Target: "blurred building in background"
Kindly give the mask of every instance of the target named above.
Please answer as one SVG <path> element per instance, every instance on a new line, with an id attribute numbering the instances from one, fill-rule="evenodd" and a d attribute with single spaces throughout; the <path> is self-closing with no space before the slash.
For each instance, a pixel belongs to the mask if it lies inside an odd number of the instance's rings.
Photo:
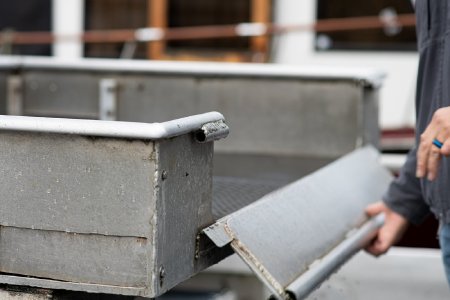
<path id="1" fill-rule="evenodd" d="M 413 14 L 413 7 L 410 1 L 404 0 L 357 1 L 353 0 L 334 1 L 320 0 L 231 0 L 226 2 L 217 0 L 39 0 L 32 1 L 18 0 L 14 2 L 6 2 L 0 5 L 0 30 L 5 33 L 1 35 L 1 52 L 24 55 L 51 55 L 67 59 L 83 57 L 128 58 L 160 60 L 179 60 L 245 62 L 265 62 L 296 65 L 312 65 L 363 66 L 380 68 L 387 72 L 388 77 L 381 92 L 381 110 L 380 123 L 382 128 L 411 135 L 414 124 L 414 102 L 417 55 L 415 51 L 415 27 L 403 27 L 395 22 L 396 15 Z M 261 36 L 243 36 L 143 42 L 127 41 L 83 43 L 81 39 L 56 38 L 51 48 L 49 44 L 38 45 L 14 45 L 8 42 L 8 31 L 49 31 L 59 35 L 75 35 L 87 31 L 150 28 L 183 28 L 197 26 L 211 26 L 208 32 L 214 32 L 214 26 L 252 23 L 282 25 L 302 24 L 309 25 L 326 20 L 353 18 L 363 16 L 375 16 L 386 23 L 385 28 L 363 29 L 351 25 L 347 30 L 336 30 L 316 32 L 307 26 L 300 30 Z"/>

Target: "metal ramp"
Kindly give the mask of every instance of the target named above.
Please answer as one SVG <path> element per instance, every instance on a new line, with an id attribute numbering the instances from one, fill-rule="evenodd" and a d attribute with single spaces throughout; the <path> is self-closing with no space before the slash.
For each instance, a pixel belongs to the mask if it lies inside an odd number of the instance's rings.
<path id="1" fill-rule="evenodd" d="M 366 205 L 380 199 L 391 179 L 391 175 L 377 163 L 377 151 L 367 146 L 302 179 L 276 191 L 224 218 L 203 231 L 218 247 L 230 245 L 235 251 L 274 294 L 276 299 L 303 299 L 341 265 L 364 246 L 373 236 L 374 232 L 383 222 L 382 215 L 368 221 L 363 212 Z"/>

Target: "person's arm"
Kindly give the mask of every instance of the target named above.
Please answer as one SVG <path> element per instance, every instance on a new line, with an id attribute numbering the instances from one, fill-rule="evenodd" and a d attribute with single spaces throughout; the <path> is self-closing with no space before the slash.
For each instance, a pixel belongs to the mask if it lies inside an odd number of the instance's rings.
<path id="1" fill-rule="evenodd" d="M 374 204 L 367 207 L 366 212 L 369 216 L 373 216 L 379 213 L 385 213 L 385 223 L 380 229 L 372 242 L 366 247 L 366 251 L 373 255 L 378 256 L 384 253 L 401 238 L 409 223 L 420 224 L 429 213 L 429 208 L 423 200 L 421 191 L 420 182 L 416 176 L 416 150 L 412 149 L 408 155 L 407 160 L 400 173 L 399 177 L 394 180 L 383 197 L 383 201 Z"/>
<path id="2" fill-rule="evenodd" d="M 420 179 L 416 177 L 417 153 L 416 148 L 413 148 L 408 154 L 407 159 L 398 176 L 390 185 L 383 197 L 383 202 L 392 210 L 396 213 L 402 216 L 410 222 L 417 225 L 421 223 L 429 213 L 429 208 L 423 199 L 421 187 Z"/>

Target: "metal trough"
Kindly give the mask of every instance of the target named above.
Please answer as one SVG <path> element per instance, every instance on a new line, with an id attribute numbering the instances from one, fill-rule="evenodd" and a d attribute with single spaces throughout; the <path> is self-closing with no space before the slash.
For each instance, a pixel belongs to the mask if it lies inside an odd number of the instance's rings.
<path id="1" fill-rule="evenodd" d="M 214 257 L 198 256 L 198 241 L 196 237 L 203 228 L 214 221 L 211 212 L 213 141 L 229 134 L 221 113 L 208 113 L 167 122 L 148 124 L 139 123 L 7 116 L 0 116 L 0 188 L 2 192 L 0 216 L 0 283 L 102 293 L 154 297 L 222 258 L 219 254 Z"/>
<path id="2" fill-rule="evenodd" d="M 345 68 L 317 66 L 288 66 L 276 65 L 172 62 L 90 59 L 63 61 L 50 58 L 24 57 L 0 57 L 0 114 L 95 119 L 141 122 L 158 122 L 213 111 L 219 111 L 226 116 L 229 126 L 236 129 L 226 142 L 217 145 L 216 152 L 222 154 L 297 156 L 325 158 L 336 158 L 365 144 L 378 145 L 378 94 L 384 75 L 381 71 L 364 68 Z"/>

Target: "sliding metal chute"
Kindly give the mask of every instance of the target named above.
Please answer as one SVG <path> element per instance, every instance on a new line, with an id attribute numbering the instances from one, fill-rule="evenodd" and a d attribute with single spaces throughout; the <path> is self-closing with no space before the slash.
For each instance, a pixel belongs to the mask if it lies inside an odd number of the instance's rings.
<path id="1" fill-rule="evenodd" d="M 238 255 L 242 258 L 273 293 L 276 299 L 303 299 L 368 242 L 383 223 L 383 214 L 368 221 L 363 209 L 369 204 L 379 200 L 391 179 L 391 175 L 379 165 L 377 152 L 372 147 L 365 147 L 348 155 L 304 178 L 267 195 L 256 202 L 234 213 L 223 218 L 213 225 L 203 231 L 219 248 L 229 244 Z"/>

